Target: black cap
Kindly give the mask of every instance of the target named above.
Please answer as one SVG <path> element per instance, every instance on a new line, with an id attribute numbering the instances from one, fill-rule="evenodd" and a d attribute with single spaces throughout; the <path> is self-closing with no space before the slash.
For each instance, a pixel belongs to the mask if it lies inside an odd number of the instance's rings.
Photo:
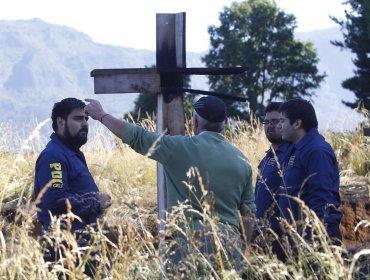
<path id="1" fill-rule="evenodd" d="M 220 98 L 213 96 L 206 96 L 202 97 L 196 102 L 193 105 L 194 110 L 203 118 L 211 122 L 221 122 L 225 120 L 226 118 L 226 108 L 225 104 Z"/>

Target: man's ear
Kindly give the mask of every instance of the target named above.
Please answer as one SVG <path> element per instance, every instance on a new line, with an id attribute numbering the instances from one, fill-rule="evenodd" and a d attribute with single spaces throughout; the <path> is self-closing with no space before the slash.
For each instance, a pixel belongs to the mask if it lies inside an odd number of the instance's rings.
<path id="1" fill-rule="evenodd" d="M 295 128 L 302 128 L 302 120 L 300 119 L 296 119 L 298 120 L 295 120 L 293 124 Z"/>
<path id="2" fill-rule="evenodd" d="M 59 132 L 59 130 L 63 131 L 64 129 L 65 124 L 65 120 L 61 117 L 57 117 L 57 127 Z"/>

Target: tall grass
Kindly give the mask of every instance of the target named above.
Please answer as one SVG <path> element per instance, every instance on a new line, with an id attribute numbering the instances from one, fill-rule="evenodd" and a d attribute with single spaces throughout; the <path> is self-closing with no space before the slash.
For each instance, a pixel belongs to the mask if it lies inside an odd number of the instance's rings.
<path id="1" fill-rule="evenodd" d="M 190 254 L 176 268 L 167 271 L 163 256 L 159 254 L 160 239 L 157 230 L 156 207 L 156 166 L 155 162 L 134 152 L 127 146 L 113 138 L 106 128 L 97 123 L 90 127 L 89 142 L 83 148 L 90 169 L 100 189 L 113 197 L 113 203 L 96 230 L 92 228 L 93 244 L 85 248 L 78 247 L 74 237 L 67 231 L 61 231 L 58 226 L 63 219 L 68 220 L 75 218 L 71 212 L 53 221 L 54 229 L 45 237 L 67 242 L 68 246 L 59 243 L 66 256 L 56 263 L 44 262 L 42 250 L 44 245 L 34 233 L 34 225 L 36 210 L 32 194 L 35 161 L 40 151 L 48 140 L 40 131 L 45 128 L 51 134 L 50 124 L 46 121 L 39 124 L 28 137 L 19 142 L 18 149 L 7 149 L 17 136 L 12 126 L 5 124 L 0 125 L 3 137 L 0 143 L 0 207 L 17 198 L 24 197 L 26 202 L 20 203 L 15 218 L 0 218 L 0 279 L 57 279 L 62 276 L 72 279 L 86 279 L 83 270 L 91 252 L 99 249 L 97 279 L 195 279 L 239 279 L 238 273 L 232 269 L 231 260 L 223 253 L 226 249 L 219 241 L 224 233 L 218 231 L 216 226 L 212 226 L 219 254 L 216 258 L 216 264 L 198 250 L 192 232 L 184 230 L 189 243 Z M 296 224 L 285 223 L 286 237 L 277 237 L 288 254 L 288 261 L 280 262 L 271 252 L 270 240 L 276 238 L 273 232 L 268 231 L 263 233 L 266 241 L 263 246 L 250 246 L 242 251 L 247 270 L 247 279 L 352 279 L 360 266 L 361 258 L 369 256 L 369 250 L 363 250 L 357 255 L 347 255 L 345 246 L 335 246 L 330 243 L 323 226 L 314 213 L 302 204 L 306 227 L 312 227 L 314 234 L 313 241 L 308 241 L 302 238 Z M 361 130 L 347 133 L 327 133 L 326 137 L 333 147 L 339 160 L 342 180 L 349 182 L 353 179 L 369 183 L 369 151 L 370 139 L 363 136 Z M 226 131 L 225 136 L 246 154 L 252 166 L 255 180 L 258 163 L 265 153 L 269 145 L 257 120 L 251 120 L 252 125 L 242 121 L 235 121 Z M 179 221 L 186 223 L 183 212 L 188 207 L 185 203 L 177 208 L 174 214 L 168 216 L 167 224 L 170 232 L 184 231 L 178 227 Z M 155 127 L 154 120 L 146 119 L 140 124 L 153 131 Z M 206 211 L 201 213 L 211 225 L 216 225 L 217 221 Z M 167 246 L 160 251 L 169 254 L 170 240 Z M 189 121 L 186 130 L 190 133 Z"/>

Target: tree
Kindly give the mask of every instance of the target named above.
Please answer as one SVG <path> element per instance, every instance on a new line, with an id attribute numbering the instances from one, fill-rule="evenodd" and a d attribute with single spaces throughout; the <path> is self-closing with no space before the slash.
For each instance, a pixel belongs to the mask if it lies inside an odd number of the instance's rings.
<path id="1" fill-rule="evenodd" d="M 332 41 L 332 44 L 341 48 L 350 49 L 355 54 L 355 58 L 352 60 L 356 68 L 354 71 L 354 76 L 343 81 L 342 83 L 342 87 L 351 91 L 355 94 L 356 98 L 354 102 L 346 102 L 342 101 L 344 104 L 352 108 L 357 108 L 363 106 L 365 109 L 370 110 L 370 4 L 368 0 L 348 0 L 342 4 L 348 4 L 352 7 L 352 12 L 345 11 L 346 20 L 344 20 L 333 17 L 332 18 L 336 23 L 340 25 L 343 35 L 345 41 Z"/>
<path id="2" fill-rule="evenodd" d="M 269 0 L 249 0 L 251 1 L 235 2 L 229 7 L 225 7 L 219 16 L 220 27 L 210 26 L 209 29 L 211 49 L 202 59 L 208 67 L 217 67 L 248 66 L 249 70 L 245 74 L 229 76 L 213 76 L 209 78 L 210 87 L 215 91 L 246 97 L 249 103 L 249 109 L 259 116 L 263 114 L 266 104 L 274 100 L 281 100 L 301 97 L 312 98 L 313 92 L 325 78 L 325 74 L 319 74 L 317 67 L 318 59 L 312 43 L 304 43 L 295 39 L 293 33 L 296 26 L 295 17 L 278 9 L 275 3 Z M 237 115 L 243 118 L 248 117 L 248 111 L 244 104 L 230 101 L 229 115 Z"/>
<path id="3" fill-rule="evenodd" d="M 149 115 L 150 116 L 156 113 L 157 101 L 157 96 L 156 94 L 146 93 L 140 93 L 134 102 L 134 107 L 133 111 L 128 112 L 132 116 L 134 120 L 141 120 Z M 127 118 L 128 114 L 127 115 L 126 113 L 125 118 Z"/>

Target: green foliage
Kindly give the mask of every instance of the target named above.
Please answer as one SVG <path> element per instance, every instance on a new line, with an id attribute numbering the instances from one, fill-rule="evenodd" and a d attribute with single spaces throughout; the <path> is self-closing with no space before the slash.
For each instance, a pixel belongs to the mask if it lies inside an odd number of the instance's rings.
<path id="1" fill-rule="evenodd" d="M 129 112 L 125 117 L 125 119 L 129 113 L 134 119 L 135 120 L 140 120 L 148 117 L 148 115 L 151 116 L 156 113 L 157 101 L 157 96 L 156 94 L 144 93 L 140 93 L 134 103 L 134 107 L 133 111 Z"/>
<path id="2" fill-rule="evenodd" d="M 346 105 L 352 108 L 362 107 L 370 111 L 370 31 L 370 2 L 367 0 L 349 0 L 344 3 L 350 5 L 352 9 L 350 12 L 346 11 L 346 20 L 339 19 L 334 17 L 332 19 L 338 24 L 339 24 L 342 30 L 344 39 L 343 41 L 333 41 L 332 44 L 341 48 L 350 49 L 355 55 L 353 62 L 356 68 L 354 71 L 354 76 L 343 81 L 342 83 L 342 87 L 351 91 L 355 94 L 356 98 L 354 102 L 342 102 Z"/>
<path id="3" fill-rule="evenodd" d="M 219 16 L 220 27 L 211 26 L 208 31 L 210 35 L 211 49 L 202 59 L 208 67 L 228 67 L 241 65 L 250 67 L 246 74 L 227 76 L 210 76 L 210 85 L 213 90 L 234 95 L 247 97 L 250 109 L 258 116 L 262 115 L 266 104 L 274 100 L 281 100 L 299 97 L 309 98 L 314 94 L 313 90 L 318 88 L 326 74 L 319 74 L 317 67 L 318 59 L 312 43 L 305 43 L 295 39 L 293 33 L 296 26 L 295 17 L 280 10 L 275 3 L 268 0 L 249 0 L 251 1 L 235 2 L 229 7 L 225 7 Z M 245 105 L 235 102 L 229 104 L 229 115 L 238 115 L 245 119 L 249 112 Z"/>
<path id="4" fill-rule="evenodd" d="M 134 120 L 142 121 L 143 120 L 156 114 L 157 102 L 157 95 L 155 94 L 141 93 L 137 98 L 134 103 L 134 107 L 133 111 L 130 112 L 124 115 L 126 119 L 130 114 Z M 192 108 L 193 96 L 190 94 L 186 94 L 185 93 L 183 102 L 184 104 L 184 111 L 187 116 L 191 115 Z"/>
<path id="5" fill-rule="evenodd" d="M 351 173 L 354 177 L 358 176 L 369 177 L 370 163 L 370 153 L 368 152 L 370 149 L 370 142 L 366 141 L 366 137 L 363 135 L 363 131 L 361 125 L 355 132 L 351 133 L 329 133 L 326 137 L 334 149 L 339 162 L 339 166 L 341 171 L 345 173 Z"/>

